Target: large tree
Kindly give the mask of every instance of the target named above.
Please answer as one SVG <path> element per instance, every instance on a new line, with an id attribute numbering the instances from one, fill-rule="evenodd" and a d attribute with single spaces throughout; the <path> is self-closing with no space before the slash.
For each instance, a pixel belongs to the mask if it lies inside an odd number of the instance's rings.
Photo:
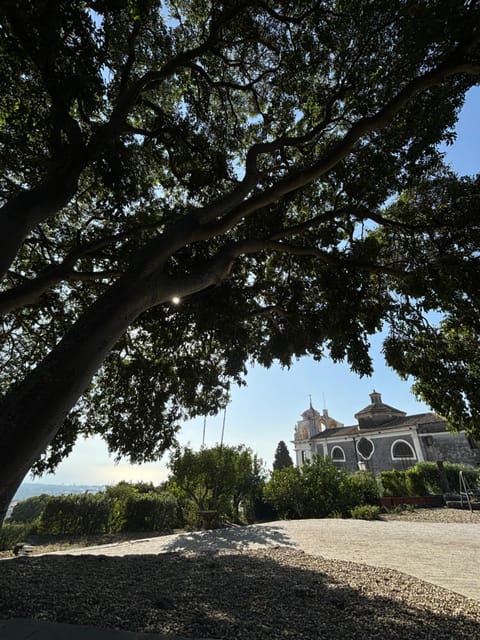
<path id="1" fill-rule="evenodd" d="M 449 138 L 465 93 L 480 73 L 479 3 L 473 0 L 430 1 L 312 0 L 294 3 L 284 1 L 150 0 L 3 0 L 0 9 L 0 137 L 2 172 L 0 178 L 0 310 L 2 317 L 0 436 L 0 518 L 28 469 L 50 470 L 70 451 L 78 434 L 101 433 L 112 451 L 138 461 L 154 458 L 173 443 L 179 418 L 218 410 L 232 381 L 241 382 L 248 360 L 268 366 L 275 358 L 287 366 L 296 356 L 346 358 L 355 371 L 369 374 L 368 336 L 390 320 L 410 322 L 409 309 L 422 310 L 414 288 L 416 264 L 392 259 L 390 228 L 406 239 L 424 232 L 425 211 L 417 224 L 415 206 L 406 221 L 384 205 L 442 171 L 438 143 Z M 432 274 L 438 273 L 436 254 L 424 253 Z"/>

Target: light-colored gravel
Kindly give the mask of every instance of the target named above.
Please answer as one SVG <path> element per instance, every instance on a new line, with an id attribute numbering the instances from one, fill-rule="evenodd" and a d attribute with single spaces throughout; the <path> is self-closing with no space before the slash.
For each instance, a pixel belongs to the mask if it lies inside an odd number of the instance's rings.
<path id="1" fill-rule="evenodd" d="M 284 547 L 271 547 L 257 550 L 222 552 L 190 552 L 118 557 L 96 556 L 45 556 L 2 562 L 0 574 L 0 618 L 24 617 L 139 631 L 178 634 L 188 638 L 269 639 L 301 638 L 306 640 L 340 638 L 344 640 L 362 639 L 403 640 L 419 639 L 452 640 L 480 638 L 480 604 L 399 572 L 347 562 L 327 560 Z"/>
<path id="2" fill-rule="evenodd" d="M 463 588 L 478 584 L 480 548 L 480 528 L 473 518 L 463 522 L 445 522 L 446 513 L 435 509 L 442 522 L 425 521 L 434 515 L 412 522 L 416 514 L 405 514 L 396 521 L 372 522 L 332 520 L 315 520 L 271 523 L 244 528 L 168 536 L 59 554 L 13 559 L 0 563 L 0 618 L 23 617 L 137 631 L 177 634 L 189 638 L 239 638 L 366 639 L 404 640 L 419 639 L 451 640 L 480 638 L 480 597 L 472 599 L 404 573 L 412 562 L 424 577 L 429 565 L 434 574 L 446 566 L 448 570 L 442 579 L 467 573 Z M 403 564 L 398 572 L 380 564 L 397 556 Z M 361 553 L 375 557 L 377 567 L 367 564 Z M 351 553 L 350 559 L 334 559 L 332 553 Z"/>
<path id="3" fill-rule="evenodd" d="M 476 510 L 471 512 L 467 509 L 456 509 L 443 507 L 443 508 L 406 510 L 399 513 L 390 513 L 382 514 L 381 518 L 385 521 L 399 520 L 400 521 L 425 522 L 450 523 L 480 524 L 480 510 Z"/>

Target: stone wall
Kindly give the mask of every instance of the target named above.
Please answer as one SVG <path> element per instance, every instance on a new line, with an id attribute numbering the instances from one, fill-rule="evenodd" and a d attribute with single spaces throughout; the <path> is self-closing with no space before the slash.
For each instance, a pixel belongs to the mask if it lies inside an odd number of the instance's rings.
<path id="1" fill-rule="evenodd" d="M 456 433 L 445 432 L 432 434 L 431 436 L 425 435 L 421 437 L 424 453 L 425 460 L 432 461 L 445 461 L 453 463 L 468 464 L 475 466 L 480 465 L 480 448 L 477 446 L 472 447 L 464 432 Z"/>

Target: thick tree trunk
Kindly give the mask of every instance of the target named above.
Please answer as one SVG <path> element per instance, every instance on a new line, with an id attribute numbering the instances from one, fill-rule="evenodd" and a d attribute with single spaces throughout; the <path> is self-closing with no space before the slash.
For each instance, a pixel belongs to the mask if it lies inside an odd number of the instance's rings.
<path id="1" fill-rule="evenodd" d="M 162 262 L 176 249 L 196 239 L 199 232 L 194 221 L 186 219 L 143 250 L 125 274 L 82 315 L 48 356 L 21 382 L 13 386 L 0 402 L 0 526 L 3 521 L 8 506 L 22 480 L 61 427 L 68 412 L 72 409 L 115 344 L 139 315 L 145 310 L 169 300 L 178 295 L 183 296 L 203 290 L 227 276 L 235 253 L 230 251 L 220 253 L 195 273 L 185 278 L 170 279 L 161 275 Z"/>
<path id="2" fill-rule="evenodd" d="M 0 527 L 7 509 L 17 489 L 35 461 L 44 450 L 60 428 L 67 414 L 75 404 L 114 345 L 139 314 L 150 305 L 146 301 L 146 289 L 125 278 L 103 296 L 76 322 L 58 345 L 23 381 L 12 387 L 0 404 Z"/>

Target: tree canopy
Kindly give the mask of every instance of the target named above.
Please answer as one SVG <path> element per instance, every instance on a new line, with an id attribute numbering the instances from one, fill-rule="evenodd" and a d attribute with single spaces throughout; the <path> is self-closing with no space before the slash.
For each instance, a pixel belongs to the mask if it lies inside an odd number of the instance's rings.
<path id="1" fill-rule="evenodd" d="M 244 521 L 252 516 L 255 501 L 260 497 L 264 479 L 263 463 L 251 450 L 242 445 L 236 446 L 217 445 L 211 448 L 203 448 L 196 452 L 188 447 L 176 450 L 171 457 L 170 465 L 171 475 L 168 485 L 179 497 L 183 507 L 184 516 L 187 525 L 197 527 L 201 512 L 213 511 L 213 522 L 219 524 L 225 519 L 237 522 Z"/>
<path id="2" fill-rule="evenodd" d="M 284 1 L 150 0 L 5 0 L 0 6 L 0 259 L 2 324 L 0 366 L 0 514 L 28 469 L 52 469 L 71 449 L 78 435 L 102 434 L 112 452 L 139 461 L 156 458 L 173 443 L 180 419 L 218 411 L 232 382 L 242 383 L 248 362 L 289 364 L 298 356 L 344 358 L 360 374 L 370 374 L 369 335 L 390 326 L 386 355 L 402 374 L 417 374 L 422 394 L 434 386 L 432 375 L 439 347 L 446 364 L 458 354 L 448 338 L 451 331 L 474 336 L 466 356 L 474 355 L 478 322 L 467 313 L 477 294 L 472 282 L 464 279 L 476 269 L 478 223 L 466 200 L 477 198 L 478 182 L 459 179 L 444 169 L 438 143 L 449 139 L 467 89 L 477 82 L 480 65 L 478 1 L 307 0 L 297 4 Z M 477 375 L 467 363 L 452 384 L 451 419 L 471 428 L 471 396 L 460 386 Z M 429 310 L 446 314 L 445 328 L 424 330 Z M 404 337 L 428 342 L 428 367 L 418 363 L 418 352 Z M 434 392 L 427 397 L 434 408 L 445 409 Z"/>

